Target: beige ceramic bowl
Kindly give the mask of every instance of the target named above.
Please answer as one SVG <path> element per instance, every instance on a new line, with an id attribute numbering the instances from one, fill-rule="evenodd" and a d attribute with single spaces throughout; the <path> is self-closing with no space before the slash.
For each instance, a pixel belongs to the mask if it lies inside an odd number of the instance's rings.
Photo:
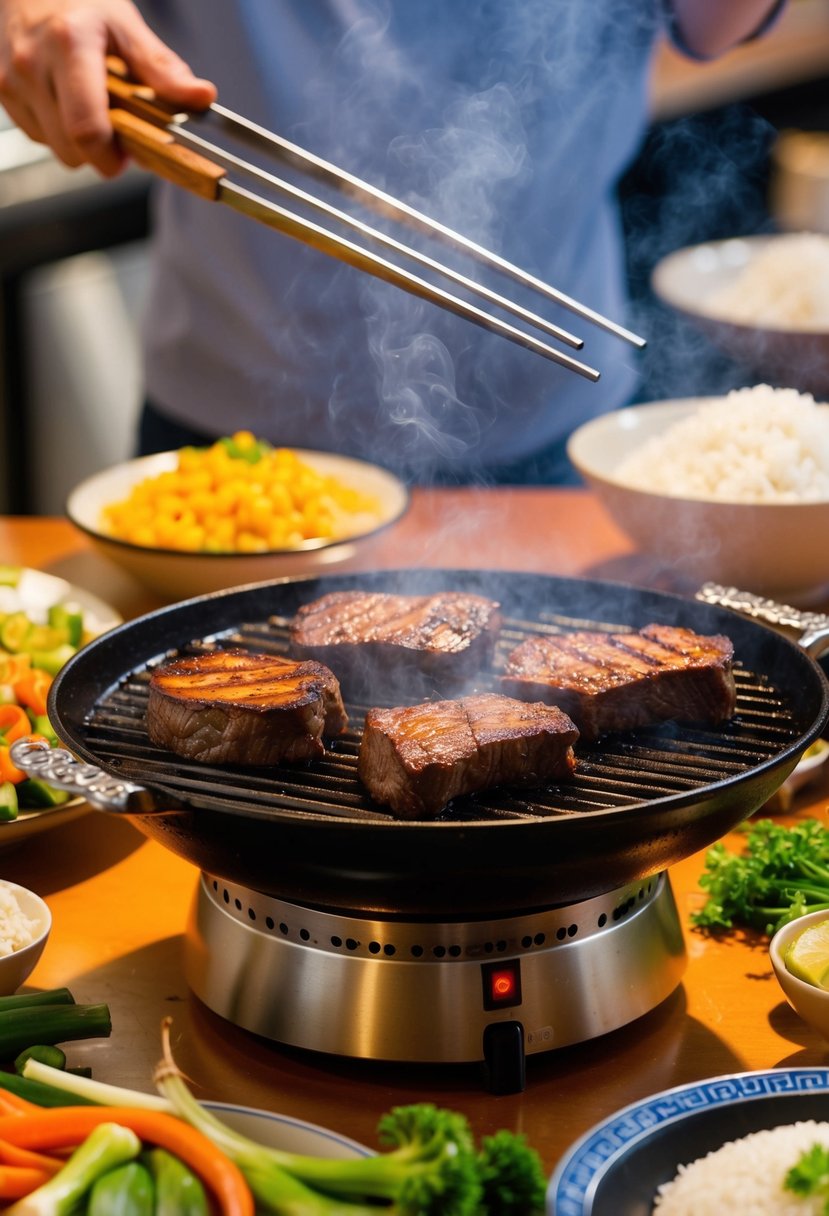
<path id="1" fill-rule="evenodd" d="M 12 995 L 25 983 L 42 954 L 51 930 L 52 919 L 50 910 L 45 902 L 33 892 L 12 882 L 0 880 L 0 886 L 11 892 L 24 915 L 36 925 L 35 931 L 37 935 L 30 944 L 0 957 L 0 996 Z"/>
<path id="2" fill-rule="evenodd" d="M 793 939 L 809 925 L 829 918 L 829 912 L 824 910 L 808 914 L 781 927 L 772 938 L 769 949 L 772 967 L 789 1004 L 802 1018 L 829 1041 L 829 991 L 818 988 L 793 975 L 785 966 L 785 955 Z"/>
<path id="3" fill-rule="evenodd" d="M 137 482 L 176 468 L 178 453 L 173 451 L 130 461 L 92 475 L 72 491 L 67 502 L 67 514 L 72 523 L 88 536 L 100 552 L 162 598 L 173 601 L 250 583 L 324 572 L 366 550 L 382 530 L 402 517 L 409 505 L 409 495 L 403 483 L 382 467 L 339 455 L 295 449 L 299 457 L 321 473 L 334 476 L 346 484 L 378 499 L 381 513 L 357 535 L 339 541 L 308 541 L 303 548 L 268 551 L 260 554 L 192 553 L 141 546 L 109 537 L 101 528 L 101 512 L 106 505 L 123 500 Z"/>
<path id="4" fill-rule="evenodd" d="M 754 504 L 675 497 L 634 488 L 619 480 L 615 473 L 620 461 L 648 440 L 700 408 L 707 398 L 649 403 L 613 412 L 586 423 L 572 435 L 567 449 L 570 459 L 619 525 L 645 554 L 654 555 L 681 575 L 698 582 L 713 581 L 800 606 L 816 601 L 829 581 L 829 547 L 823 539 L 829 535 L 829 501 L 799 504 Z"/>
<path id="5" fill-rule="evenodd" d="M 684 315 L 723 352 L 752 369 L 759 380 L 768 380 L 821 397 L 829 395 L 829 329 L 804 331 L 790 328 L 771 328 L 735 323 L 726 316 L 711 312 L 710 300 L 732 282 L 772 243 L 786 238 L 772 235 L 737 238 L 687 247 L 668 255 L 657 264 L 652 274 L 652 286 L 657 296 L 676 311 Z"/>

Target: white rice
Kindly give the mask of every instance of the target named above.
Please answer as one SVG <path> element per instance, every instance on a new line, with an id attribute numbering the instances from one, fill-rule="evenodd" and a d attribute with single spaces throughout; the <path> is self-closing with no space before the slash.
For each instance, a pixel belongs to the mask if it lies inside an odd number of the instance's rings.
<path id="1" fill-rule="evenodd" d="M 0 957 L 8 955 L 28 945 L 37 938 L 40 932 L 40 925 L 38 921 L 25 915 L 13 891 L 5 884 L 0 881 Z"/>
<path id="2" fill-rule="evenodd" d="M 699 408 L 643 443 L 640 448 L 622 459 L 614 471 L 615 479 L 635 488 L 677 497 L 750 503 L 799 503 L 829 500 L 829 405 L 817 404 L 811 394 L 801 394 L 794 390 L 760 385 L 733 391 L 718 400 L 701 401 Z"/>
<path id="3" fill-rule="evenodd" d="M 819 331 L 829 328 L 829 236 L 807 233 L 787 233 L 773 237 L 726 286 L 717 289 L 703 300 L 702 307 L 706 313 L 736 323 L 775 329 L 802 331 Z"/>
<path id="4" fill-rule="evenodd" d="M 829 1122 L 804 1121 L 750 1134 L 740 1139 L 727 1142 L 719 1149 L 687 1165 L 680 1166 L 677 1176 L 659 1189 L 653 1210 L 659 1216 L 720 1216 L 724 1213 L 738 1213 L 742 1216 L 823 1216 L 825 1198 L 804 1198 L 784 1189 L 785 1176 L 803 1153 L 818 1143 L 829 1147 Z"/>

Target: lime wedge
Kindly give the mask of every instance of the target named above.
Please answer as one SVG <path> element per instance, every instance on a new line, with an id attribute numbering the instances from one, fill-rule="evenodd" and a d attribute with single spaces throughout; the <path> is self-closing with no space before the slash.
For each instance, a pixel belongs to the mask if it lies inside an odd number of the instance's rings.
<path id="1" fill-rule="evenodd" d="M 825 920 L 819 921 L 805 928 L 792 942 L 785 956 L 785 965 L 793 975 L 816 987 L 829 990 L 829 917 Z"/>

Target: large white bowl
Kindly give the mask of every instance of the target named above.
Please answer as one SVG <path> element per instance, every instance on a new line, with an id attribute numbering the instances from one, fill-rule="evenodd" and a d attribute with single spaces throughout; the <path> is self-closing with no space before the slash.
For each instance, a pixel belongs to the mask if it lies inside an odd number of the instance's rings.
<path id="1" fill-rule="evenodd" d="M 734 281 L 758 255 L 781 237 L 772 235 L 735 238 L 683 248 L 666 256 L 654 268 L 651 279 L 654 291 L 661 300 L 688 318 L 723 352 L 752 369 L 759 379 L 769 380 L 822 397 L 829 394 L 829 329 L 804 331 L 785 327 L 777 328 L 740 324 L 714 310 L 713 300 L 720 291 Z"/>
<path id="2" fill-rule="evenodd" d="M 344 562 L 365 549 L 382 530 L 402 517 L 409 505 L 409 494 L 403 483 L 391 473 L 377 465 L 340 455 L 296 449 L 298 456 L 319 472 L 332 476 L 380 501 L 380 517 L 368 530 L 347 539 L 335 541 L 308 541 L 302 548 L 274 550 L 259 554 L 186 552 L 137 545 L 109 537 L 100 525 L 103 507 L 126 498 L 135 483 L 176 468 L 178 453 L 173 451 L 132 460 L 92 475 L 73 490 L 67 501 L 67 514 L 72 523 L 88 536 L 100 552 L 134 576 L 141 583 L 165 599 L 176 600 L 259 581 L 310 574 Z"/>
<path id="3" fill-rule="evenodd" d="M 780 504 L 752 504 L 684 498 L 634 488 L 617 478 L 616 469 L 622 460 L 650 439 L 699 409 L 708 399 L 693 398 L 634 406 L 596 418 L 580 427 L 570 438 L 567 451 L 572 462 L 618 524 L 644 553 L 655 556 L 679 575 L 698 582 L 713 581 L 800 606 L 816 601 L 829 581 L 829 501 Z"/>
<path id="4" fill-rule="evenodd" d="M 18 904 L 23 914 L 35 924 L 36 937 L 30 944 L 0 957 L 0 996 L 12 995 L 25 983 L 43 952 L 51 930 L 52 920 L 50 909 L 43 899 L 28 889 L 6 880 L 0 880 L 0 885 L 11 892 Z"/>

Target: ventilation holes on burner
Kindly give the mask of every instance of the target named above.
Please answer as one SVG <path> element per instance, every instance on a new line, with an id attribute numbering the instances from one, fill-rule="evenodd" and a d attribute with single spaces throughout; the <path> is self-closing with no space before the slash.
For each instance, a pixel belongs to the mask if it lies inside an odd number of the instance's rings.
<path id="1" fill-rule="evenodd" d="M 309 941 L 311 937 L 310 931 L 305 928 L 301 928 L 299 932 L 300 939 L 305 942 Z"/>
<path id="2" fill-rule="evenodd" d="M 248 907 L 247 912 L 249 918 L 253 923 L 257 919 L 255 910 L 251 907 Z"/>
<path id="3" fill-rule="evenodd" d="M 289 931 L 288 925 L 284 922 L 279 922 L 279 931 L 283 936 L 287 936 Z"/>

